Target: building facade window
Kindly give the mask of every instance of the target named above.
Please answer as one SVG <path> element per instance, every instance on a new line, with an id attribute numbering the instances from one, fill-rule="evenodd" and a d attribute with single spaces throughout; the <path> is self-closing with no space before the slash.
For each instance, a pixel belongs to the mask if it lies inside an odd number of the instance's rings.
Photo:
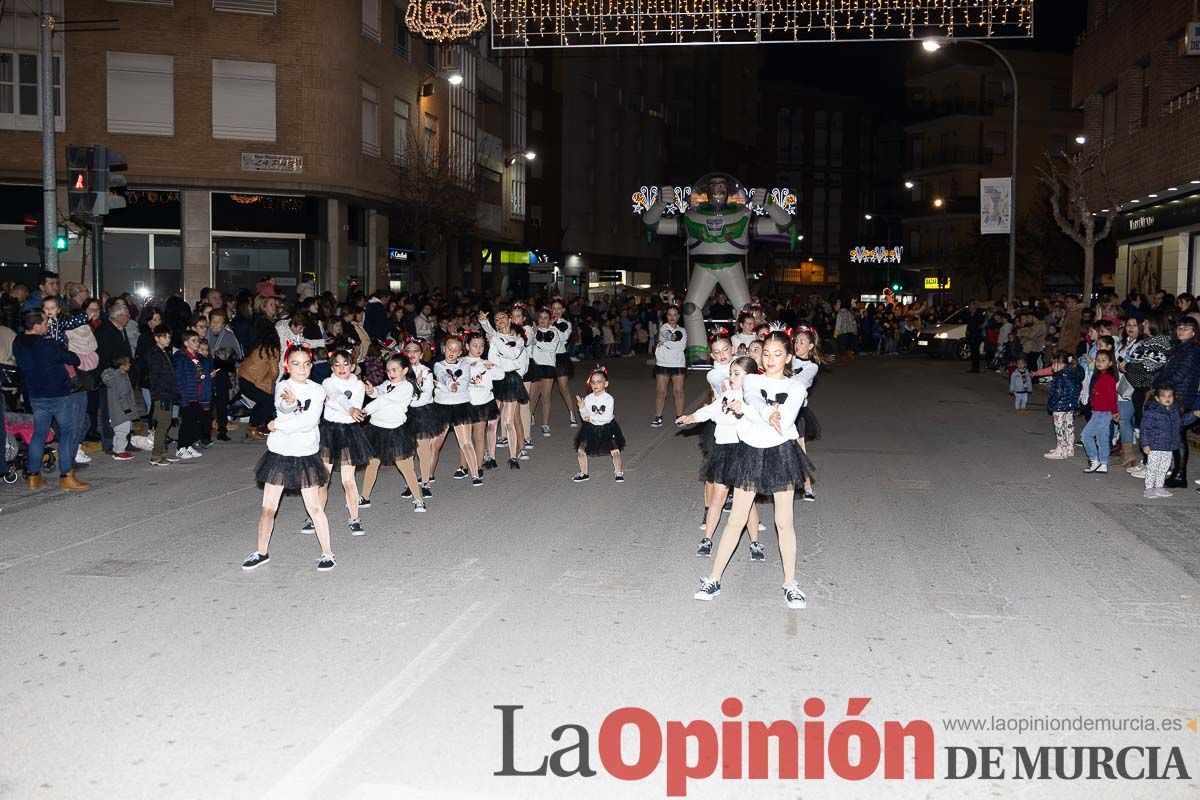
<path id="1" fill-rule="evenodd" d="M 174 136 L 173 105 L 173 80 L 174 58 L 169 55 L 111 52 L 106 53 L 107 77 L 107 132 L 168 136 Z"/>
<path id="2" fill-rule="evenodd" d="M 181 251 L 181 238 L 177 232 L 166 233 L 105 229 L 103 235 L 104 264 L 101 284 L 105 291 L 114 294 L 129 292 L 162 300 L 183 291 Z"/>
<path id="3" fill-rule="evenodd" d="M 1102 141 L 1104 145 L 1109 145 L 1115 140 L 1116 134 L 1118 99 L 1117 90 L 1114 88 L 1102 96 Z"/>
<path id="4" fill-rule="evenodd" d="M 407 147 L 408 135 L 408 129 L 410 122 L 410 107 L 408 103 L 398 98 L 394 98 L 393 117 L 393 160 L 399 163 L 404 159 Z"/>
<path id="5" fill-rule="evenodd" d="M 35 53 L 12 51 L 0 51 L 0 128 L 20 130 L 40 130 L 40 77 L 39 56 Z M 62 56 L 55 55 L 53 65 L 53 92 L 56 130 L 63 131 L 65 123 L 62 105 Z"/>
<path id="6" fill-rule="evenodd" d="M 426 140 L 426 147 L 431 148 L 431 152 L 436 152 L 438 136 L 438 118 L 433 114 L 425 111 L 423 121 L 423 127 Z"/>
<path id="7" fill-rule="evenodd" d="M 449 155 L 453 175 L 463 181 L 469 180 L 474 172 L 477 154 L 476 145 L 478 135 L 477 130 L 476 57 L 473 51 L 457 45 L 455 54 L 463 81 L 456 86 L 451 84 L 449 91 L 450 121 Z"/>
<path id="8" fill-rule="evenodd" d="M 362 153 L 368 156 L 380 157 L 378 114 L 379 96 L 379 88 L 365 81 L 361 84 L 361 101 Z"/>
<path id="9" fill-rule="evenodd" d="M 213 10 L 220 11 L 266 15 L 275 15 L 277 11 L 276 0 L 213 0 Z"/>
<path id="10" fill-rule="evenodd" d="M 393 51 L 395 55 L 408 60 L 411 54 L 410 35 L 405 21 L 406 15 L 406 3 L 394 3 L 394 23 L 393 28 L 394 34 Z"/>
<path id="11" fill-rule="evenodd" d="M 276 64 L 270 63 L 213 59 L 212 63 L 213 83 L 212 93 L 213 115 L 213 138 L 272 142 L 276 141 Z"/>
<path id="12" fill-rule="evenodd" d="M 381 42 L 380 28 L 381 30 L 379 0 L 361 0 L 361 6 L 362 16 L 361 27 L 362 35 L 377 42 Z"/>
<path id="13" fill-rule="evenodd" d="M 527 59 L 523 56 L 515 55 L 510 62 L 511 112 L 510 141 L 513 152 L 522 154 L 528 149 L 527 132 L 527 89 L 526 85 L 527 67 Z M 510 170 L 509 212 L 512 219 L 523 220 L 526 215 L 526 200 L 527 166 L 531 165 L 524 157 L 518 157 Z M 619 143 L 615 146 L 619 149 Z"/>

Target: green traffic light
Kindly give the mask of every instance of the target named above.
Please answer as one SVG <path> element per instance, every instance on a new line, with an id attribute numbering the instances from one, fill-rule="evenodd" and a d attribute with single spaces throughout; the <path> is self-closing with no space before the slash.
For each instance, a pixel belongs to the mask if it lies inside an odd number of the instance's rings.
<path id="1" fill-rule="evenodd" d="M 63 236 L 57 236 L 55 242 L 55 247 L 57 251 L 67 251 L 69 246 L 67 237 Z"/>
<path id="2" fill-rule="evenodd" d="M 901 285 L 897 283 L 898 284 L 893 284 L 891 288 L 894 292 L 898 292 L 902 290 L 902 286 Z"/>

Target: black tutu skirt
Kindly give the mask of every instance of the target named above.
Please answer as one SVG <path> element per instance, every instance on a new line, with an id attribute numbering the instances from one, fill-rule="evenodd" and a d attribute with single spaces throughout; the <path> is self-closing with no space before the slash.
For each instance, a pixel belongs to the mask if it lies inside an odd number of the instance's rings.
<path id="1" fill-rule="evenodd" d="M 499 415 L 499 410 L 496 402 L 493 400 L 485 404 L 479 405 L 471 404 L 473 422 L 485 422 L 498 419 Z"/>
<path id="2" fill-rule="evenodd" d="M 812 463 L 794 440 L 769 448 L 755 448 L 743 443 L 738 445 L 739 451 L 734 456 L 736 464 L 725 477 L 730 478 L 729 483 L 735 487 L 765 495 L 802 487 L 806 476 L 811 478 L 814 472 Z"/>
<path id="3" fill-rule="evenodd" d="M 714 447 L 716 446 L 715 437 L 716 424 L 712 421 L 706 421 L 701 424 L 699 434 L 699 445 L 703 458 L 706 459 L 710 456 Z"/>
<path id="4" fill-rule="evenodd" d="M 714 443 L 702 463 L 700 475 L 702 481 L 720 485 L 735 485 L 738 476 L 737 472 L 740 456 L 740 442 L 722 444 Z"/>
<path id="5" fill-rule="evenodd" d="M 495 398 L 499 402 L 515 402 L 524 404 L 529 402 L 529 395 L 524 386 L 524 380 L 520 374 L 515 371 L 505 372 L 504 379 L 493 384 L 493 391 Z"/>
<path id="6" fill-rule="evenodd" d="M 808 406 L 806 405 L 802 410 L 796 421 L 796 426 L 800 437 L 807 442 L 821 439 L 821 428 L 817 419 Z"/>
<path id="7" fill-rule="evenodd" d="M 298 491 L 302 489 L 323 486 L 328 482 L 329 474 L 325 468 L 319 453 L 306 456 L 285 456 L 266 450 L 260 458 L 254 470 L 255 481 L 261 484 L 282 485 L 286 491 Z"/>
<path id="8" fill-rule="evenodd" d="M 563 352 L 556 355 L 555 373 L 556 377 L 574 377 L 574 363 L 570 358 L 567 353 Z"/>
<path id="9" fill-rule="evenodd" d="M 362 426 L 357 423 L 343 423 L 333 422 L 322 419 L 320 423 L 320 457 L 326 463 L 330 463 L 335 469 L 343 465 L 361 466 L 367 464 L 374 453 Z"/>
<path id="10" fill-rule="evenodd" d="M 443 420 L 447 428 L 451 428 L 457 425 L 472 424 L 476 421 L 475 416 L 474 407 L 468 402 L 456 404 L 435 404 L 439 409 Z"/>
<path id="11" fill-rule="evenodd" d="M 676 375 L 685 375 L 688 371 L 687 366 L 679 367 L 674 367 L 658 366 L 657 363 L 653 370 L 653 374 L 656 376 L 661 375 L 671 376 Z"/>
<path id="12" fill-rule="evenodd" d="M 525 379 L 530 382 L 536 382 L 542 380 L 554 380 L 557 376 L 557 370 L 555 366 L 548 366 L 539 364 L 531 361 Z"/>
<path id="13" fill-rule="evenodd" d="M 576 450 L 583 450 L 589 456 L 602 456 L 609 455 L 612 450 L 623 450 L 626 445 L 625 438 L 616 420 L 599 426 L 582 420 L 574 440 L 574 446 Z"/>
<path id="14" fill-rule="evenodd" d="M 407 424 L 394 428 L 383 428 L 368 423 L 366 430 L 366 434 L 376 458 L 385 464 L 390 464 L 398 460 L 405 460 L 413 457 L 416 450 L 416 440 Z"/>
<path id="15" fill-rule="evenodd" d="M 410 407 L 408 413 L 407 426 L 415 439 L 419 440 L 436 438 L 446 432 L 448 427 L 446 420 L 442 412 L 442 407 L 434 403 L 430 403 L 422 406 Z"/>

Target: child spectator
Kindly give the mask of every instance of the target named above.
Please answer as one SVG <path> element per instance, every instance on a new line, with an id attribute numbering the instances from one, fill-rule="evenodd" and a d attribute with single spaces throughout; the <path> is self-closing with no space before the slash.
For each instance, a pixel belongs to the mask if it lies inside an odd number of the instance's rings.
<path id="1" fill-rule="evenodd" d="M 172 335 L 170 328 L 165 325 L 161 325 L 153 330 L 154 343 L 145 356 L 145 367 L 154 424 L 154 439 L 151 460 L 153 466 L 165 466 L 179 459 L 166 453 L 166 440 L 173 418 L 173 408 L 179 398 L 170 346 Z"/>
<path id="2" fill-rule="evenodd" d="M 1174 388 L 1169 384 L 1160 384 L 1155 387 L 1153 396 L 1144 407 L 1140 430 L 1142 450 L 1147 456 L 1144 481 L 1144 497 L 1148 499 L 1169 497 L 1173 495 L 1164 488 L 1166 477 L 1171 468 L 1173 454 L 1180 447 L 1181 439 L 1182 417 L 1179 408 L 1174 402 Z"/>
<path id="3" fill-rule="evenodd" d="M 105 369 L 102 374 L 102 380 L 107 388 L 107 405 L 109 420 L 114 432 L 113 460 L 121 461 L 133 460 L 133 454 L 128 450 L 129 436 L 133 422 L 138 416 L 129 373 L 133 359 L 126 355 L 118 355 L 113 358 L 111 367 Z"/>
<path id="4" fill-rule="evenodd" d="M 1014 411 L 1018 414 L 1027 414 L 1027 402 L 1033 387 L 1033 380 L 1032 375 L 1029 371 L 1027 365 L 1024 361 L 1018 361 L 1010 376 L 1010 392 L 1014 397 Z"/>
<path id="5" fill-rule="evenodd" d="M 1053 355 L 1050 367 L 1040 371 L 1038 375 L 1052 374 L 1046 408 L 1052 417 L 1056 438 L 1056 448 L 1043 455 L 1046 459 L 1059 460 L 1073 458 L 1075 437 L 1074 426 L 1074 415 L 1079 402 L 1082 380 L 1082 370 L 1069 353 L 1060 350 Z"/>
<path id="6" fill-rule="evenodd" d="M 189 329 L 182 335 L 182 348 L 174 353 L 173 362 L 180 407 L 180 422 L 176 454 L 183 459 L 199 458 L 202 454 L 196 447 L 204 435 L 202 428 L 211 400 L 211 362 L 199 353 L 200 336 L 196 331 Z"/>

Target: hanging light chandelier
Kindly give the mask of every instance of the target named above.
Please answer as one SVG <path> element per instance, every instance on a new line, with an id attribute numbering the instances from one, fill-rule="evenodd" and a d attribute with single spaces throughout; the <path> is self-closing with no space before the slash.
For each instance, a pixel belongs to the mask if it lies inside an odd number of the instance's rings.
<path id="1" fill-rule="evenodd" d="M 487 15 L 483 0 L 412 0 L 408 6 L 405 19 L 409 30 L 421 37 L 439 42 L 445 42 L 468 38 L 480 32 L 487 25 Z"/>

